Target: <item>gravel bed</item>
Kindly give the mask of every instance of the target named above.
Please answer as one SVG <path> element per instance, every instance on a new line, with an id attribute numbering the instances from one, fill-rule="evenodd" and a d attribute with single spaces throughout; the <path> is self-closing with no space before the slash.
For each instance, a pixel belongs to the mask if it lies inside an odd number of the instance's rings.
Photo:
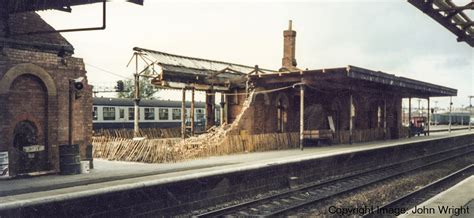
<path id="1" fill-rule="evenodd" d="M 336 199 L 330 199 L 322 203 L 306 207 L 291 214 L 287 214 L 290 216 L 337 216 L 329 212 L 329 208 L 332 206 L 338 208 L 355 208 L 374 207 L 382 205 L 422 187 L 432 182 L 466 166 L 473 163 L 474 158 L 474 154 L 470 154 L 470 155 L 433 166 L 423 170 L 418 170 L 400 177 L 377 183 L 353 193 L 348 194 L 341 196 Z"/>

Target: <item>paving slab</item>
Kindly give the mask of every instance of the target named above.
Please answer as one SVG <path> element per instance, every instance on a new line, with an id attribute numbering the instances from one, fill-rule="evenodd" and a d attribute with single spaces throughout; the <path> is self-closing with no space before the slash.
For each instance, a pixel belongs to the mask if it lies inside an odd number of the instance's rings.
<path id="1" fill-rule="evenodd" d="M 457 136 L 474 133 L 467 131 L 458 131 L 450 133 L 434 133 L 429 136 L 423 136 L 404 139 L 327 146 L 306 148 L 302 151 L 298 149 L 238 154 L 203 158 L 174 163 L 151 164 L 130 162 L 112 161 L 94 159 L 95 168 L 89 174 L 69 175 L 51 175 L 20 179 L 0 180 L 0 207 L 12 204 L 11 206 L 24 204 L 30 201 L 56 201 L 63 198 L 77 197 L 93 193 L 107 192 L 127 189 L 179 181 L 232 172 L 256 169 L 271 165 L 295 162 L 360 151 L 400 145 L 410 142 L 417 142 Z"/>

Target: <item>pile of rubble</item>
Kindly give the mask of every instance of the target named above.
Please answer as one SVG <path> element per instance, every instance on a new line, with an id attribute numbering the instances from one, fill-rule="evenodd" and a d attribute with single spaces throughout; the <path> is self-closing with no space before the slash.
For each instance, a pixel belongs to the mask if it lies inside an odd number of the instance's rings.
<path id="1" fill-rule="evenodd" d="M 210 152 L 210 150 L 215 149 L 224 142 L 229 133 L 234 131 L 238 129 L 240 121 L 245 114 L 245 113 L 252 103 L 253 101 L 254 92 L 252 91 L 246 99 L 243 105 L 242 111 L 236 118 L 232 124 L 225 124 L 218 126 L 214 126 L 209 129 L 207 133 L 194 137 L 188 138 L 173 146 L 176 152 L 185 157 L 184 159 L 191 158 L 213 155 Z"/>

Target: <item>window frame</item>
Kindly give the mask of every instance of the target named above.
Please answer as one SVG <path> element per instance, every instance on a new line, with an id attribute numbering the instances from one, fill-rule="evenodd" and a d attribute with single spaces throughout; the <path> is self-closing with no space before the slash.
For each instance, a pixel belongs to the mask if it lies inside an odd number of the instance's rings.
<path id="1" fill-rule="evenodd" d="M 172 120 L 181 120 L 181 108 L 172 108 Z M 175 111 L 178 111 L 179 116 L 175 117 Z"/>
<path id="2" fill-rule="evenodd" d="M 158 108 L 158 120 L 169 120 L 170 116 L 169 115 L 169 109 L 167 108 Z M 162 118 L 163 111 L 165 111 L 166 115 L 166 116 Z"/>
<path id="3" fill-rule="evenodd" d="M 116 108 L 114 107 L 103 107 L 102 110 L 102 116 L 104 121 L 111 121 L 116 120 Z M 108 116 L 109 115 L 114 115 L 112 116 Z M 107 117 L 106 115 L 107 114 Z"/>
<path id="4" fill-rule="evenodd" d="M 151 107 L 145 107 L 144 110 L 144 120 L 149 120 L 147 121 L 154 120 L 155 120 L 155 108 Z"/>

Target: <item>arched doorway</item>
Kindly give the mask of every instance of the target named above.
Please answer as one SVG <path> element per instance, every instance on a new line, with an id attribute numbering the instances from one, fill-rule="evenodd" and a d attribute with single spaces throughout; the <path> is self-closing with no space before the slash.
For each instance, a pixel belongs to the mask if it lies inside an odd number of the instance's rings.
<path id="1" fill-rule="evenodd" d="M 337 131 L 341 130 L 342 128 L 342 110 L 341 101 L 337 98 L 335 99 L 334 99 L 331 105 L 330 111 L 330 115 L 332 119 L 332 121 L 334 125 L 334 130 Z"/>
<path id="2" fill-rule="evenodd" d="M 276 100 L 277 116 L 277 132 L 285 132 L 287 128 L 288 118 L 288 108 L 289 104 L 287 96 L 283 93 L 281 93 L 277 96 Z"/>
<path id="3" fill-rule="evenodd" d="M 384 118 L 384 112 L 385 114 L 384 107 L 384 102 L 381 100 L 375 100 L 370 103 L 367 111 L 368 115 L 368 128 L 370 129 L 379 128 L 383 128 Z"/>
<path id="4" fill-rule="evenodd" d="M 57 92 L 56 83 L 49 73 L 39 66 L 29 63 L 22 63 L 12 67 L 4 74 L 0 78 L 0 101 L 5 106 L 0 109 L 0 119 L 8 128 L 0 129 L 0 150 L 9 152 L 9 165 L 10 175 L 14 176 L 18 174 L 41 170 L 48 170 L 55 169 L 57 157 L 56 155 L 57 147 L 50 147 L 47 145 L 57 144 L 59 116 Z M 40 152 L 33 155 L 28 155 L 34 160 L 33 156 L 38 157 L 36 164 L 27 164 L 19 159 L 27 160 L 28 154 L 22 154 L 24 146 L 28 152 Z M 35 133 L 37 146 L 29 147 L 32 142 L 23 141 L 19 135 L 32 135 L 31 132 Z M 30 133 L 26 134 L 28 128 Z"/>
<path id="5" fill-rule="evenodd" d="M 26 173 L 45 170 L 47 166 L 47 151 L 44 149 L 46 148 L 43 141 L 40 136 L 37 126 L 31 121 L 27 120 L 23 120 L 16 124 L 13 134 L 13 146 L 15 151 L 18 155 L 17 159 L 18 161 L 16 166 L 17 168 L 17 173 Z"/>
<path id="6" fill-rule="evenodd" d="M 314 104 L 307 107 L 306 107 L 304 111 L 304 115 L 305 129 L 308 130 L 316 130 L 329 129 L 329 125 L 327 119 L 327 114 L 321 104 Z"/>
<path id="7" fill-rule="evenodd" d="M 48 157 L 47 152 L 48 148 L 47 144 L 48 138 L 47 131 L 48 117 L 48 96 L 47 89 L 43 81 L 38 77 L 31 74 L 23 74 L 15 78 L 12 82 L 9 91 L 9 97 L 7 102 L 10 114 L 12 118 L 10 126 L 13 130 L 11 137 L 11 144 L 13 148 L 12 159 L 15 162 L 11 164 L 14 174 L 20 174 L 47 170 Z"/>

